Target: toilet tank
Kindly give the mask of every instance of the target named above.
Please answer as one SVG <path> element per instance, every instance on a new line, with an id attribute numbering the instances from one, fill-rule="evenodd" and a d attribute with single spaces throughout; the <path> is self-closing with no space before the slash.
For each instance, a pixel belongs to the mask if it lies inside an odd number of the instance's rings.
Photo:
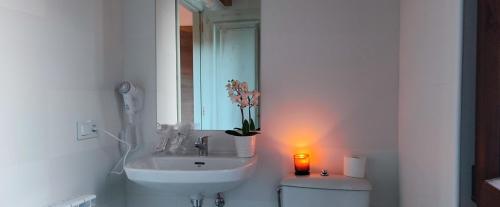
<path id="1" fill-rule="evenodd" d="M 280 207 L 302 207 L 306 206 L 311 207 L 323 207 L 327 206 L 336 207 L 369 207 L 369 203 L 371 186 L 367 179 L 353 178 L 339 175 L 321 176 L 318 174 L 312 174 L 308 176 L 300 176 L 290 175 L 282 180 L 280 190 Z"/>

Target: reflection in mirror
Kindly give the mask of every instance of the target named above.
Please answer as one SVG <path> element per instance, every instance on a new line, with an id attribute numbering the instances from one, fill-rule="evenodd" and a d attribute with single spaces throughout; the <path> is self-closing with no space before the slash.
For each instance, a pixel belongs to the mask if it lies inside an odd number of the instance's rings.
<path id="1" fill-rule="evenodd" d="M 230 100 L 225 86 L 229 80 L 237 80 L 247 82 L 250 90 L 259 89 L 259 52 L 260 0 L 179 0 L 177 6 L 177 85 L 177 114 L 159 114 L 168 110 L 159 109 L 162 107 L 160 100 L 167 98 L 158 91 L 158 122 L 163 125 L 172 123 L 162 123 L 161 117 L 171 116 L 182 122 L 193 122 L 196 129 L 205 130 L 226 130 L 241 126 L 241 113 L 238 107 Z M 254 117 L 257 127 L 259 127 L 259 112 L 258 107 L 253 107 L 250 115 Z M 157 78 L 158 86 L 162 85 L 162 78 Z M 163 74 L 159 70 L 157 74 Z"/>

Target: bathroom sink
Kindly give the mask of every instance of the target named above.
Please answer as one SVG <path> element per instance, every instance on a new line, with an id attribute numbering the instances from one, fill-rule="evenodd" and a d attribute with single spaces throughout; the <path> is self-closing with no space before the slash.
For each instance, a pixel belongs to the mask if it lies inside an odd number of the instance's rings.
<path id="1" fill-rule="evenodd" d="M 496 179 L 487 180 L 488 183 L 492 186 L 499 190 L 500 190 L 500 178 L 496 178 Z"/>
<path id="2" fill-rule="evenodd" d="M 255 171 L 257 162 L 257 157 L 249 158 L 242 158 L 226 156 L 209 156 L 205 157 L 195 156 L 153 156 L 155 155 L 141 158 L 126 164 L 125 169 L 128 179 L 140 185 L 168 191 L 182 195 L 187 195 L 191 196 L 195 195 L 210 196 L 214 195 L 219 192 L 224 192 L 236 187 L 251 177 Z"/>

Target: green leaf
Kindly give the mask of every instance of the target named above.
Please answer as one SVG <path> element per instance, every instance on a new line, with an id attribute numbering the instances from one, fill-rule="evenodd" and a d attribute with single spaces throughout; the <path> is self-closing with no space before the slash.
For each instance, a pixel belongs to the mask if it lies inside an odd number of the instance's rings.
<path id="1" fill-rule="evenodd" d="M 233 130 L 227 130 L 224 132 L 230 135 L 237 136 L 243 136 L 241 133 Z"/>
<path id="2" fill-rule="evenodd" d="M 248 132 L 247 134 L 243 134 L 237 131 L 231 130 L 226 130 L 225 133 L 226 133 L 233 136 L 251 136 L 256 135 L 261 133 L 258 132 Z"/>
<path id="3" fill-rule="evenodd" d="M 245 119 L 243 123 L 242 133 L 244 137 L 245 136 L 248 134 L 249 134 L 250 130 L 250 126 L 248 120 Z"/>
<path id="4" fill-rule="evenodd" d="M 253 120 L 254 119 L 250 119 L 250 126 L 249 127 L 250 131 L 255 131 L 256 129 L 255 124 Z"/>

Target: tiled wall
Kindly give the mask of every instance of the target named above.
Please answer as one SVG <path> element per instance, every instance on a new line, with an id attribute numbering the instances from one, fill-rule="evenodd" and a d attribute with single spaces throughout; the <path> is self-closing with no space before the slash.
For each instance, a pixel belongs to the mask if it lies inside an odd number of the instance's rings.
<path id="1" fill-rule="evenodd" d="M 123 77 L 121 46 L 121 4 L 119 0 L 44 0 L 1 0 L 0 5 L 0 28 L 2 32 L 0 36 L 0 86 L 3 90 L 0 101 L 0 206 L 32 207 L 37 206 L 45 206 L 83 194 L 97 194 L 100 206 L 124 207 L 121 177 L 108 176 L 108 172 L 118 157 L 116 143 L 105 137 L 79 142 L 76 141 L 76 120 L 96 119 L 100 125 L 115 131 L 119 128 L 118 105 L 114 92 L 114 87 Z"/>

